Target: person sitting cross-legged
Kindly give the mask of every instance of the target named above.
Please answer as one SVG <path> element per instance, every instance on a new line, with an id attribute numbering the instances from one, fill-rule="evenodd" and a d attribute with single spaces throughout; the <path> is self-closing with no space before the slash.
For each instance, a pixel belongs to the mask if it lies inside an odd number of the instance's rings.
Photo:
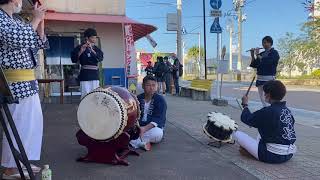
<path id="1" fill-rule="evenodd" d="M 146 76 L 143 80 L 142 86 L 145 92 L 137 96 L 140 104 L 141 116 L 139 122 L 141 131 L 140 136 L 137 140 L 133 140 L 129 143 L 135 148 L 141 148 L 145 150 L 151 150 L 151 143 L 158 143 L 162 140 L 164 132 L 164 128 L 166 121 L 166 115 L 167 105 L 165 100 L 162 95 L 157 94 L 157 79 L 153 76 Z"/>
<path id="2" fill-rule="evenodd" d="M 296 142 L 296 135 L 294 127 L 295 120 L 291 112 L 286 106 L 286 102 L 282 101 L 286 93 L 286 87 L 280 81 L 272 80 L 265 83 L 263 87 L 266 102 L 270 103 L 271 105 L 263 108 L 253 113 L 251 113 L 248 107 L 248 97 L 244 96 L 242 99 L 243 111 L 241 115 L 241 121 L 246 124 L 257 129 L 259 133 L 257 140 L 243 132 L 239 131 L 234 132 L 233 137 L 240 146 L 243 151 L 244 149 L 257 159 L 257 160 L 268 163 L 282 163 L 291 159 L 296 151 L 295 140 Z"/>

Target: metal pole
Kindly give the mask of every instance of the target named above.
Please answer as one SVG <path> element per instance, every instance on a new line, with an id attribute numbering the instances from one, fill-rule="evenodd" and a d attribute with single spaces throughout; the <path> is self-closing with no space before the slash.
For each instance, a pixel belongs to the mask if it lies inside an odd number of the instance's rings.
<path id="1" fill-rule="evenodd" d="M 218 64 L 216 74 L 217 75 L 216 79 L 217 89 L 217 97 L 218 99 L 220 94 L 219 81 L 219 72 L 218 74 L 220 56 L 220 33 L 217 33 L 217 58 L 216 56 L 217 60 L 217 66 Z"/>
<path id="2" fill-rule="evenodd" d="M 229 70 L 232 71 L 233 69 L 232 64 L 233 66 L 233 56 L 232 51 L 233 35 L 233 27 L 234 29 L 233 25 L 233 21 L 231 18 L 231 23 L 229 29 L 230 42 L 229 43 Z"/>
<path id="3" fill-rule="evenodd" d="M 239 2 L 238 13 L 238 59 L 237 68 L 240 72 L 242 68 L 242 7 L 241 2 Z"/>
<path id="4" fill-rule="evenodd" d="M 199 56 L 198 54 L 199 57 L 198 58 L 200 66 L 200 70 L 201 70 L 201 33 L 199 32 L 198 36 L 199 34 Z M 201 71 L 199 72 L 200 76 L 198 76 L 202 78 L 201 75 L 202 74 Z"/>
<path id="5" fill-rule="evenodd" d="M 218 55 L 219 53 L 219 58 L 220 64 L 222 64 L 221 60 L 223 60 L 221 51 L 222 47 L 222 33 L 219 33 L 219 37 L 220 35 L 219 40 L 219 44 L 220 44 L 219 48 L 219 52 Z M 220 83 L 219 96 L 221 100 L 222 89 L 223 75 L 223 73 L 221 73 L 220 76 L 221 80 Z"/>
<path id="6" fill-rule="evenodd" d="M 204 0 L 203 1 L 203 17 L 204 33 L 204 56 L 205 72 L 205 79 L 207 79 L 207 63 L 206 48 L 206 13 L 205 9 L 206 11 L 205 5 L 206 1 Z"/>
<path id="7" fill-rule="evenodd" d="M 185 57 L 184 59 L 185 55 L 185 42 L 181 43 L 183 44 L 183 48 L 182 51 L 183 49 L 182 58 L 183 72 L 182 78 L 184 79 L 185 77 L 186 72 L 185 71 Z"/>
<path id="8" fill-rule="evenodd" d="M 177 0 L 177 27 L 178 25 L 177 30 L 177 56 L 180 61 L 182 58 L 182 37 L 181 24 L 182 18 L 181 20 L 182 6 L 182 0 Z"/>

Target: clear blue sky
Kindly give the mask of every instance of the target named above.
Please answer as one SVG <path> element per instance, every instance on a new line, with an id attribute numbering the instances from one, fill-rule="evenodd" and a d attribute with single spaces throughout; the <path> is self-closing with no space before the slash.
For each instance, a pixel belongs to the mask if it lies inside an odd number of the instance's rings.
<path id="1" fill-rule="evenodd" d="M 296 36 L 300 34 L 301 25 L 307 20 L 308 14 L 301 3 L 305 0 L 247 0 L 247 4 L 244 8 L 244 12 L 247 16 L 247 20 L 243 24 L 243 52 L 245 55 L 244 51 L 253 47 L 261 46 L 261 39 L 266 35 L 273 36 L 275 47 L 276 49 L 279 38 L 283 37 L 286 32 L 293 32 Z M 156 50 L 163 52 L 176 52 L 176 35 L 164 33 L 171 33 L 166 31 L 166 14 L 176 12 L 176 0 L 127 0 L 127 16 L 140 22 L 151 24 L 159 28 L 151 36 L 155 39 L 158 44 Z M 200 31 L 202 36 L 203 37 L 202 0 L 182 0 L 183 4 L 183 20 L 182 25 L 186 28 L 187 32 L 191 31 L 195 33 Z M 211 34 L 209 31 L 214 18 L 211 17 L 207 17 L 206 29 L 207 29 L 207 57 L 216 57 L 216 34 Z M 220 25 L 224 28 L 223 37 L 223 43 L 228 49 L 229 45 L 229 33 L 225 30 L 228 17 L 222 17 L 220 20 Z M 154 50 L 144 37 L 136 43 L 137 49 L 151 52 Z M 183 37 L 186 44 L 186 50 L 194 45 L 198 45 L 198 39 L 197 35 L 187 35 Z M 233 8 L 232 0 L 222 0 L 222 7 L 221 9 L 223 13 Z M 206 0 L 206 15 L 208 16 L 211 9 L 209 2 L 211 0 Z M 163 5 L 155 4 L 152 2 L 171 3 L 174 5 Z M 237 31 L 237 25 L 235 21 L 235 31 Z M 203 38 L 202 39 L 202 47 L 203 45 Z"/>

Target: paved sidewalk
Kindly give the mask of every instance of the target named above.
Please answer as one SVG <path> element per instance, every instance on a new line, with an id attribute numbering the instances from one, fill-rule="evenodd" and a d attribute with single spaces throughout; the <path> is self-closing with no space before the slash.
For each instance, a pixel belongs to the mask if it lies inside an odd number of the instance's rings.
<path id="1" fill-rule="evenodd" d="M 148 152 L 141 152 L 141 156 L 129 156 L 128 160 L 131 164 L 128 166 L 113 166 L 104 164 L 86 163 L 81 163 L 74 161 L 80 156 L 86 153 L 86 149 L 78 144 L 76 139 L 75 134 L 79 128 L 76 116 L 76 104 L 44 104 L 43 107 L 45 124 L 42 155 L 40 165 L 49 164 L 53 172 L 53 180 L 113 180 L 115 179 L 124 180 L 192 180 L 196 179 L 203 180 L 210 180 L 215 179 L 219 180 L 238 179 L 242 179 L 253 180 L 257 178 L 235 165 L 229 160 L 222 157 L 180 129 L 170 122 L 167 123 L 165 136 L 162 144 L 153 146 L 152 151 Z M 172 119 L 170 114 L 168 118 Z"/>
<path id="2" fill-rule="evenodd" d="M 320 136 L 319 129 L 309 126 L 296 124 L 297 140 L 298 152 L 293 159 L 286 163 L 278 165 L 273 165 L 264 163 L 241 156 L 238 150 L 238 145 L 234 145 L 226 144 L 219 149 L 206 145 L 210 140 L 202 131 L 202 126 L 206 123 L 208 112 L 216 111 L 224 113 L 228 115 L 238 122 L 241 131 L 244 131 L 255 137 L 257 133 L 254 128 L 250 128 L 241 123 L 239 119 L 241 111 L 233 106 L 221 107 L 214 106 L 208 101 L 194 101 L 189 98 L 184 98 L 175 96 L 167 95 L 168 111 L 166 131 L 164 142 L 159 146 L 155 146 L 151 152 L 142 152 L 141 157 L 130 156 L 128 159 L 131 164 L 127 167 L 121 166 L 113 166 L 101 164 L 93 164 L 79 163 L 74 160 L 85 153 L 85 148 L 77 144 L 75 134 L 79 127 L 76 117 L 76 104 L 43 104 L 43 108 L 45 120 L 43 151 L 40 164 L 49 164 L 53 171 L 53 179 L 60 180 L 94 180 L 117 179 L 179 179 L 183 180 L 194 179 L 273 179 L 320 179 Z M 298 117 L 296 122 L 300 122 L 300 117 Z"/>
<path id="3" fill-rule="evenodd" d="M 307 126 L 296 124 L 298 153 L 289 162 L 278 165 L 273 165 L 260 162 L 240 155 L 238 149 L 238 145 L 234 145 L 226 144 L 219 149 L 212 147 L 206 146 L 219 154 L 224 158 L 231 161 L 238 166 L 245 170 L 249 173 L 261 179 L 320 179 L 320 145 L 318 144 L 320 141 L 320 136 L 319 129 Z M 252 137 L 256 137 L 257 132 L 254 128 L 250 128 L 244 125 L 240 120 L 240 110 L 231 106 L 223 107 L 218 107 L 213 105 L 208 101 L 194 101 L 189 98 L 185 98 L 173 96 L 166 96 L 168 103 L 168 121 L 178 128 L 184 131 L 203 144 L 207 144 L 210 140 L 208 138 L 202 131 L 202 126 L 207 122 L 207 113 L 209 112 L 216 111 L 224 113 L 228 115 L 238 122 L 241 131 L 249 133 Z"/>

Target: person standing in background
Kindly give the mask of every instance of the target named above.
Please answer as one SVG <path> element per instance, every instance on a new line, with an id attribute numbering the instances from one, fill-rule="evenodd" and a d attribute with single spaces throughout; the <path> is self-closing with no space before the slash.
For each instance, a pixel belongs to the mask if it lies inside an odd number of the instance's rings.
<path id="1" fill-rule="evenodd" d="M 79 81 L 80 81 L 81 97 L 82 98 L 87 94 L 93 90 L 99 87 L 99 70 L 98 63 L 102 61 L 103 61 L 103 57 L 104 55 L 103 53 L 95 44 L 97 40 L 97 33 L 95 29 L 89 28 L 84 32 L 85 41 L 80 45 L 75 48 L 71 53 L 71 59 L 73 63 L 80 63 L 81 67 L 80 73 L 78 77 Z"/>
<path id="2" fill-rule="evenodd" d="M 176 95 L 179 95 L 180 87 L 179 89 L 179 84 L 180 68 L 181 65 L 179 59 L 175 57 L 174 59 L 173 68 L 172 75 L 174 83 L 175 91 L 176 91 Z"/>
<path id="3" fill-rule="evenodd" d="M 171 63 L 169 61 L 167 56 L 164 57 L 164 62 L 166 66 L 167 67 L 164 75 L 166 87 L 166 93 L 170 93 L 172 92 L 171 83 L 172 75 L 173 67 Z"/>
<path id="4" fill-rule="evenodd" d="M 165 78 L 165 74 L 167 71 L 167 67 L 163 60 L 163 57 L 159 56 L 158 58 L 157 56 L 157 63 L 156 63 L 154 68 L 155 76 L 157 80 L 158 84 L 158 93 L 162 93 L 164 96 L 166 93 L 166 87 Z"/>
<path id="5" fill-rule="evenodd" d="M 266 50 L 260 53 L 259 52 L 259 48 L 253 48 L 250 50 L 251 54 L 252 61 L 251 62 L 250 67 L 258 69 L 257 70 L 257 78 L 256 85 L 258 88 L 259 95 L 263 106 L 266 107 L 267 105 L 264 99 L 263 85 L 267 82 L 271 80 L 275 80 L 276 76 L 277 68 L 280 57 L 277 51 L 273 48 L 272 47 L 273 43 L 273 39 L 269 36 L 265 36 L 262 40 L 262 46 Z"/>
<path id="6" fill-rule="evenodd" d="M 153 73 L 154 69 L 152 65 L 151 66 L 151 61 L 146 62 L 148 63 L 147 68 L 146 66 L 145 70 L 147 77 L 149 75 L 153 76 L 154 75 L 154 71 Z"/>

